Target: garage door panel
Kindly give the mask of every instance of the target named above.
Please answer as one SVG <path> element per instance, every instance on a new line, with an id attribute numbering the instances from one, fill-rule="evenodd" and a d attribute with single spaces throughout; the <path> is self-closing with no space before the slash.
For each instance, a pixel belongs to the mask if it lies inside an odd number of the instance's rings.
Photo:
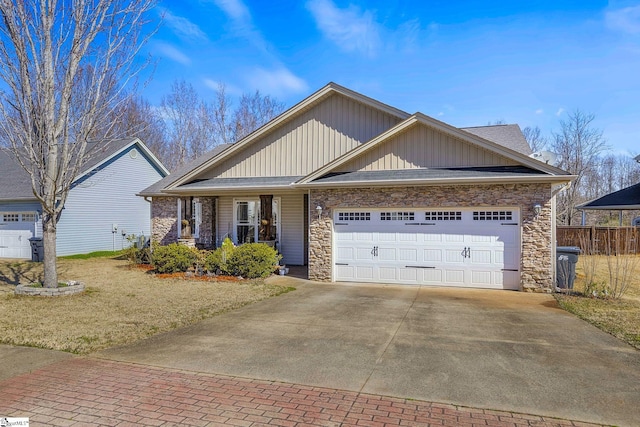
<path id="1" fill-rule="evenodd" d="M 399 261 L 407 261 L 414 262 L 418 261 L 418 250 L 417 248 L 413 249 L 404 248 L 400 248 L 398 251 L 398 257 Z"/>
<path id="2" fill-rule="evenodd" d="M 378 247 L 378 253 L 377 257 L 379 262 L 392 261 L 397 261 L 398 259 L 398 253 L 399 249 L 393 248 Z"/>
<path id="3" fill-rule="evenodd" d="M 489 285 L 492 284 L 493 272 L 491 271 L 483 271 L 475 270 L 471 272 L 471 281 L 472 285 L 477 286 Z"/>
<path id="4" fill-rule="evenodd" d="M 371 266 L 356 266 L 355 269 L 355 276 L 357 280 L 362 281 L 368 280 L 373 282 L 374 278 L 374 268 Z"/>
<path id="5" fill-rule="evenodd" d="M 424 261 L 427 262 L 440 263 L 443 259 L 443 251 L 440 249 L 424 249 L 422 252 Z"/>
<path id="6" fill-rule="evenodd" d="M 471 263 L 476 265 L 479 264 L 488 264 L 486 265 L 494 264 L 492 255 L 493 251 L 491 250 L 480 250 L 474 249 L 476 250 L 471 251 L 471 260 L 470 258 Z"/>
<path id="7" fill-rule="evenodd" d="M 404 233 L 400 232 L 402 233 L 397 233 L 397 240 L 401 242 L 417 242 L 418 240 L 418 236 L 420 235 L 413 233 Z"/>
<path id="8" fill-rule="evenodd" d="M 456 270 L 448 269 L 444 271 L 444 278 L 446 282 L 451 283 L 464 283 L 465 273 L 464 275 L 464 270 Z"/>
<path id="9" fill-rule="evenodd" d="M 417 269 L 407 268 L 399 268 L 398 270 L 399 280 L 400 282 L 405 283 L 419 283 L 418 279 L 418 275 L 419 271 Z"/>
<path id="10" fill-rule="evenodd" d="M 444 283 L 443 276 L 443 271 L 436 269 L 422 269 L 423 278 L 424 282 L 428 284 L 438 284 L 440 285 Z"/>
<path id="11" fill-rule="evenodd" d="M 379 270 L 379 277 L 380 281 L 390 281 L 394 282 L 398 280 L 398 269 L 394 267 L 380 267 Z"/>
<path id="12" fill-rule="evenodd" d="M 448 243 L 461 243 L 465 241 L 465 236 L 461 234 L 443 234 L 442 237 L 442 241 Z"/>

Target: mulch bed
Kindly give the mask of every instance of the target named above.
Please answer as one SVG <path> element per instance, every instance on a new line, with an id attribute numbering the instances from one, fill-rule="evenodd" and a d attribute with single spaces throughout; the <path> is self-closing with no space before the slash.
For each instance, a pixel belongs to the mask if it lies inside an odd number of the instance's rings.
<path id="1" fill-rule="evenodd" d="M 192 280 L 210 282 L 216 282 L 220 281 L 229 282 L 238 282 L 246 280 L 235 276 L 217 275 L 207 276 L 209 275 L 196 275 L 192 272 L 162 273 L 163 274 L 154 273 L 154 266 L 147 264 L 139 264 L 134 267 L 154 275 L 156 278 L 163 279 L 173 279 Z"/>

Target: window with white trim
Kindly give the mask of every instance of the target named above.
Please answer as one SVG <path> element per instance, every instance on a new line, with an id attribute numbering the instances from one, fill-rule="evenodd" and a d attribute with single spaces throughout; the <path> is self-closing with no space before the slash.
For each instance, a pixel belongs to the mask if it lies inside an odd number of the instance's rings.
<path id="1" fill-rule="evenodd" d="M 370 221 L 371 217 L 371 212 L 338 212 L 338 221 Z"/>
<path id="2" fill-rule="evenodd" d="M 415 212 L 401 211 L 396 211 L 392 212 L 380 212 L 380 220 L 385 221 L 411 221 L 415 220 Z"/>
<path id="3" fill-rule="evenodd" d="M 425 214 L 425 220 L 430 221 L 462 221 L 462 211 L 426 211 Z"/>
<path id="4" fill-rule="evenodd" d="M 473 221 L 496 221 L 513 220 L 513 211 L 473 211 Z"/>

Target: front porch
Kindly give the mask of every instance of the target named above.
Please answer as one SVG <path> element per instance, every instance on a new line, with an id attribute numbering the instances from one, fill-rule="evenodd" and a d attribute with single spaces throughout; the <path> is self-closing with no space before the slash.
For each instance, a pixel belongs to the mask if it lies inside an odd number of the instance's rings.
<path id="1" fill-rule="evenodd" d="M 216 249 L 227 237 L 237 244 L 254 242 L 263 242 L 276 248 L 283 256 L 283 262 L 290 266 L 302 266 L 307 264 L 309 211 L 307 193 L 289 193 L 270 194 L 199 195 L 174 197 L 154 197 L 152 203 L 152 218 L 153 242 L 164 245 L 176 242 L 187 237 L 193 240 L 195 246 L 204 249 Z"/>

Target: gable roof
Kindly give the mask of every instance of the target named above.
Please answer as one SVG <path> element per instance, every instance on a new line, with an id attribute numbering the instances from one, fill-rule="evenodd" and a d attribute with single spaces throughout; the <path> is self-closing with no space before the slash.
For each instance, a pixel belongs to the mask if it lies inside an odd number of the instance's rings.
<path id="1" fill-rule="evenodd" d="M 410 115 L 408 113 L 356 92 L 332 82 L 322 88 L 287 110 L 264 125 L 234 144 L 218 156 L 211 157 L 193 168 L 192 170 L 181 176 L 174 174 L 177 178 L 173 183 L 165 188 L 171 189 L 186 183 L 193 179 L 201 172 L 205 170 L 214 164 L 217 164 L 248 146 L 275 129 L 315 106 L 331 95 L 338 94 L 368 106 L 385 112 L 402 120 L 406 119 Z"/>
<path id="2" fill-rule="evenodd" d="M 164 177 L 170 173 L 155 156 L 142 142 L 139 138 L 127 138 L 123 139 L 104 141 L 92 141 L 87 143 L 87 158 L 80 172 L 74 181 L 76 181 L 97 168 L 105 164 L 133 145 L 137 146 L 151 162 Z M 32 189 L 29 175 L 16 160 L 13 154 L 4 150 L 0 150 L 0 184 L 0 200 L 35 200 Z"/>
<path id="3" fill-rule="evenodd" d="M 633 185 L 598 198 L 578 206 L 577 209 L 596 210 L 633 210 L 640 209 L 640 183 Z"/>
<path id="4" fill-rule="evenodd" d="M 526 140 L 518 124 L 510 124 L 506 125 L 495 125 L 459 128 L 482 138 L 496 143 L 526 155 L 529 155 L 533 153 L 529 144 Z"/>
<path id="5" fill-rule="evenodd" d="M 479 136 L 472 132 L 459 129 L 420 113 L 415 114 L 368 142 L 363 144 L 315 171 L 295 183 L 299 185 L 313 185 L 314 180 L 319 186 L 319 179 L 359 156 L 397 135 L 418 124 L 422 124 L 447 133 L 469 143 L 499 154 L 524 166 L 553 176 L 562 176 L 562 179 L 554 178 L 554 182 L 564 182 L 569 181 L 573 178 L 566 172 L 553 166 L 541 162 L 513 149 Z M 494 129 L 483 129 L 478 132 L 495 136 L 513 132 L 514 128 L 505 128 L 498 131 Z M 542 177 L 536 175 L 536 180 Z M 520 146 L 517 142 L 514 146 Z M 481 128 L 474 128 L 476 131 Z"/>

